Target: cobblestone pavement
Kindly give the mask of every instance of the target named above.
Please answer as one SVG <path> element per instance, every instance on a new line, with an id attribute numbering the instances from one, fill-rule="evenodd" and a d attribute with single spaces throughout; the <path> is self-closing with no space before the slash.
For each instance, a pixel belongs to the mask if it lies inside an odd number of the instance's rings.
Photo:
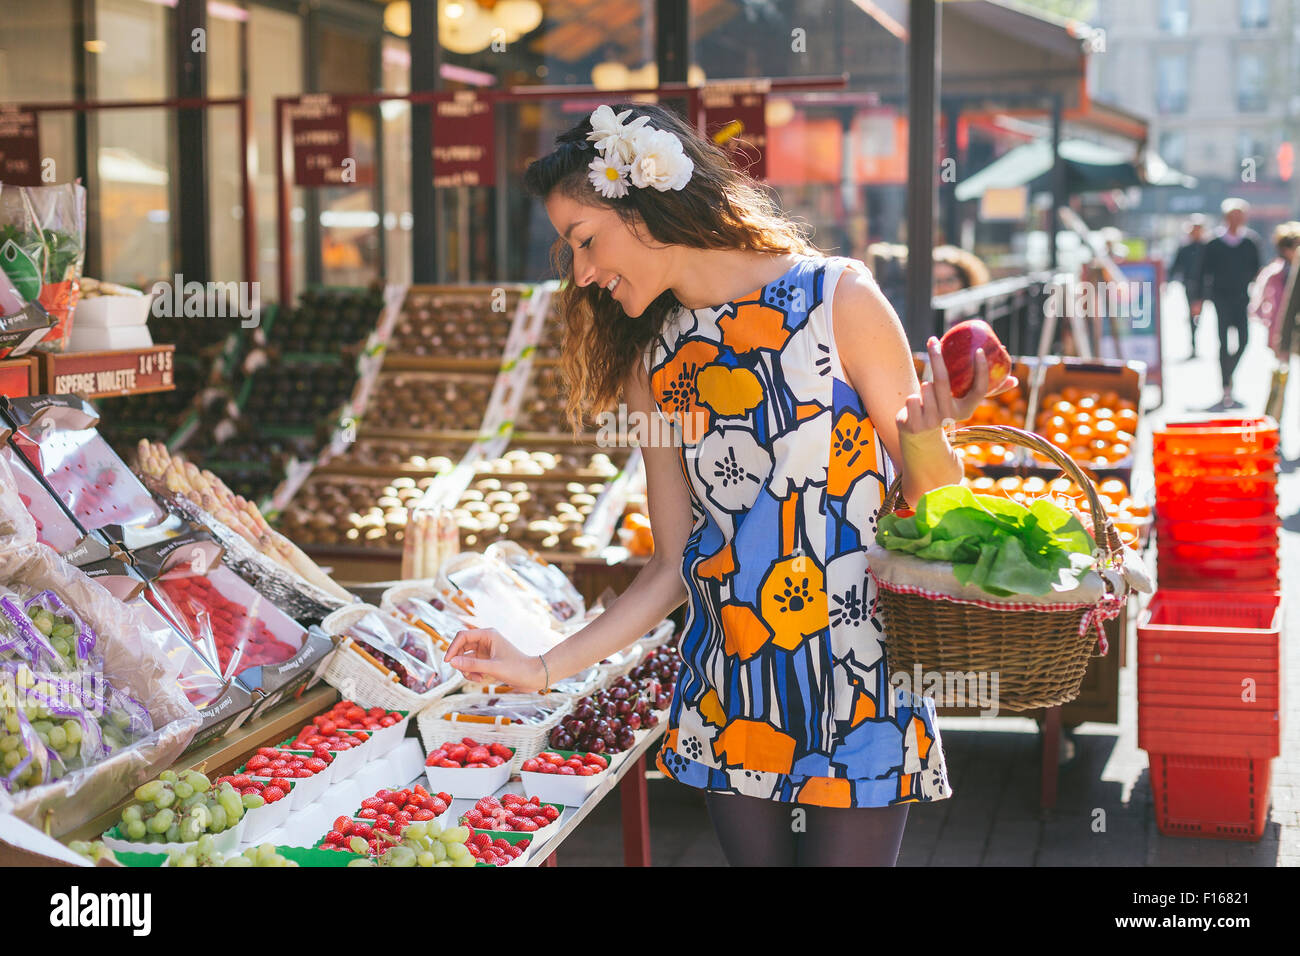
<path id="1" fill-rule="evenodd" d="M 1162 836 L 1156 828 L 1146 752 L 1137 748 L 1136 637 L 1131 622 L 1128 664 L 1121 672 L 1120 724 L 1081 724 L 1075 735 L 1077 758 L 1060 772 L 1057 807 L 1043 813 L 1038 806 L 1040 738 L 1030 719 L 943 719 L 940 726 L 955 797 L 911 810 L 900 858 L 902 866 L 1200 866 L 1300 866 L 1300 712 L 1286 696 L 1282 755 L 1273 761 L 1269 826 L 1258 843 Z M 1144 416 L 1149 430 L 1140 439 L 1139 454 L 1150 455 L 1149 426 L 1205 409 L 1220 398 L 1216 326 L 1208 314 L 1198 333 L 1199 358 L 1191 360 L 1185 305 L 1176 289 L 1165 298 L 1165 403 Z M 725 864 L 699 794 L 653 774 L 649 783 L 653 864 L 664 866 Z M 1293 598 L 1300 594 L 1300 391 L 1293 382 L 1283 424 L 1283 473 L 1279 487 L 1283 520 L 1283 589 Z M 622 865 L 619 801 L 611 798 L 568 840 L 559 855 L 560 865 Z M 1252 327 L 1250 344 L 1235 377 L 1237 397 L 1251 414 L 1263 409 L 1273 363 L 1260 329 Z M 1293 692 L 1300 677 L 1300 614 L 1291 612 L 1285 626 L 1286 683 Z"/>

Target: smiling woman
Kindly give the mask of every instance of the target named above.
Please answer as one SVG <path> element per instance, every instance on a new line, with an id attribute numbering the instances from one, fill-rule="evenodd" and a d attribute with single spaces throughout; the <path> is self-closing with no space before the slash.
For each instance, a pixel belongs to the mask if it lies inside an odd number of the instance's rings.
<path id="1" fill-rule="evenodd" d="M 524 184 L 542 200 L 557 234 L 556 264 L 565 282 L 558 309 L 567 328 L 562 355 L 572 424 L 622 398 L 633 415 L 670 422 L 673 443 L 643 448 L 655 552 L 631 586 L 599 617 L 538 659 L 527 657 L 494 630 L 464 631 L 446 652 L 451 666 L 535 690 L 625 648 L 685 600 L 689 609 L 679 648 L 682 662 L 657 766 L 672 779 L 704 790 L 725 853 L 732 864 L 894 864 L 909 804 L 951 796 L 932 698 L 902 700 L 890 687 L 885 634 L 865 557 L 888 484 L 900 469 L 907 499 L 961 479 L 961 468 L 939 424 L 967 417 L 988 389 L 988 363 L 977 355 L 971 395 L 954 399 L 936 339 L 929 343 L 935 381 L 920 386 L 900 322 L 861 262 L 819 254 L 753 180 L 736 171 L 722 152 L 660 106 L 607 106 L 559 137 L 555 151 L 529 166 Z M 792 804 L 807 817 L 805 829 L 791 828 Z"/>

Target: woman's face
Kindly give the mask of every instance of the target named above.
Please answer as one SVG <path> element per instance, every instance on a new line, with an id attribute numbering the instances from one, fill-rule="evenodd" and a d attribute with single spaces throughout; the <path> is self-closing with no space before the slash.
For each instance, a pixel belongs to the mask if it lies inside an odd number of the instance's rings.
<path id="1" fill-rule="evenodd" d="M 646 244 L 613 209 L 580 203 L 556 191 L 545 202 L 548 216 L 558 234 L 568 242 L 572 250 L 575 281 L 580 287 L 594 283 L 611 295 L 629 317 L 637 317 L 667 288 L 668 246 Z"/>

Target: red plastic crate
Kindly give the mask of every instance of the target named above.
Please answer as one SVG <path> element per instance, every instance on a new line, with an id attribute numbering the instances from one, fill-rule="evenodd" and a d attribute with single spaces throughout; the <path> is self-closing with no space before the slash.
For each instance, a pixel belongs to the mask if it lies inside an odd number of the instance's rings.
<path id="1" fill-rule="evenodd" d="M 1268 813 L 1271 761 L 1267 758 L 1250 759 L 1150 752 L 1150 773 L 1158 829 L 1167 835 L 1256 841 L 1262 836 Z"/>
<path id="2" fill-rule="evenodd" d="M 1139 670 L 1146 668 L 1156 669 L 1173 668 L 1221 672 L 1238 680 L 1248 677 L 1257 680 L 1263 677 L 1275 678 L 1281 673 L 1280 655 L 1278 651 L 1265 655 L 1257 653 L 1254 649 L 1212 648 L 1205 645 L 1180 645 L 1170 642 L 1143 641 L 1139 636 L 1138 653 Z"/>
<path id="3" fill-rule="evenodd" d="M 1235 708 L 1213 708 L 1206 706 L 1157 706 L 1140 698 L 1138 702 L 1138 719 L 1139 729 L 1174 733 L 1191 732 L 1226 735 L 1271 736 L 1275 742 L 1280 741 L 1281 714 L 1278 708 L 1262 705 L 1258 702 L 1250 704 L 1243 703 Z"/>
<path id="4" fill-rule="evenodd" d="M 1157 579 L 1162 589 L 1241 593 L 1245 592 L 1270 593 L 1278 590 L 1280 583 L 1280 559 L 1274 556 L 1256 560 L 1212 561 L 1188 564 L 1162 559 L 1157 554 Z"/>
<path id="5" fill-rule="evenodd" d="M 1138 747 L 1150 753 L 1167 753 L 1173 750 L 1188 756 L 1215 757 L 1230 757 L 1240 759 L 1269 759 L 1278 755 L 1280 751 L 1277 733 L 1253 734 L 1213 734 L 1198 730 L 1171 731 L 1139 726 L 1138 731 Z"/>
<path id="6" fill-rule="evenodd" d="M 1221 594 L 1194 590 L 1173 590 L 1161 588 L 1152 597 L 1138 619 L 1139 640 L 1144 635 L 1185 641 L 1206 639 L 1218 643 L 1275 644 L 1280 637 L 1284 612 L 1283 595 L 1280 591 L 1261 593 L 1242 592 L 1231 601 L 1225 601 Z"/>
<path id="7" fill-rule="evenodd" d="M 1279 443 L 1279 434 L 1276 422 L 1268 417 L 1251 418 L 1217 418 L 1198 421 L 1171 422 L 1153 432 L 1153 449 L 1157 451 L 1172 450 L 1218 454 L 1248 454 L 1277 450 Z"/>
<path id="8" fill-rule="evenodd" d="M 1210 680 L 1210 672 L 1181 669 L 1166 669 L 1154 664 L 1139 668 L 1137 695 L 1139 704 L 1160 707 L 1221 709 L 1225 710 L 1280 709 L 1282 701 L 1276 676 L 1250 676 L 1255 683 L 1251 688 L 1253 700 L 1248 701 L 1241 699 L 1244 691 L 1241 678 L 1236 675 L 1224 675 L 1216 682 Z"/>
<path id="9" fill-rule="evenodd" d="M 1279 520 L 1277 495 L 1273 494 L 1256 498 L 1218 497 L 1195 499 L 1176 498 L 1158 502 L 1154 516 L 1160 520 L 1183 521 L 1222 520 L 1242 520 L 1265 517 L 1269 517 Z"/>
<path id="10" fill-rule="evenodd" d="M 1258 498 L 1276 495 L 1277 476 L 1275 472 L 1245 476 L 1202 475 L 1194 476 L 1171 476 L 1156 474 L 1155 479 L 1155 491 L 1157 508 L 1168 499 L 1188 499 L 1199 500 L 1212 497 Z"/>
<path id="11" fill-rule="evenodd" d="M 1276 515 L 1251 518 L 1225 518 L 1182 520 L 1174 520 L 1157 517 L 1155 529 L 1159 542 L 1176 545 L 1183 544 L 1203 545 L 1213 542 L 1221 542 L 1270 548 L 1275 552 L 1278 546 L 1281 522 Z"/>

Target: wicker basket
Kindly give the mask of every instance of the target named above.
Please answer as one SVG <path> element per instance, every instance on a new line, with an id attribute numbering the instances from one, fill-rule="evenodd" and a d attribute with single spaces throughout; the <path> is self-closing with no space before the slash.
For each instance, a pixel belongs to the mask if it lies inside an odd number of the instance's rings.
<path id="1" fill-rule="evenodd" d="M 599 667 L 593 666 L 573 678 L 558 682 L 560 688 L 553 687 L 550 695 L 537 694 L 538 699 L 547 699 L 551 696 L 570 699 L 575 701 L 593 693 L 601 687 L 601 675 Z M 509 685 L 483 684 L 466 681 L 461 688 L 465 694 L 482 694 L 489 695 L 516 694 L 521 693 Z"/>
<path id="2" fill-rule="evenodd" d="M 1101 575 L 1105 591 L 1099 601 L 1040 599 L 1001 599 L 992 595 L 974 596 L 953 579 L 950 593 L 910 584 L 894 572 L 905 560 L 918 561 L 908 554 L 890 569 L 893 552 L 872 551 L 871 575 L 877 584 L 886 636 L 885 647 L 889 675 L 906 674 L 910 682 L 916 674 L 998 674 L 998 708 L 1011 712 L 1058 706 L 1076 698 L 1104 619 L 1118 615 L 1125 594 L 1114 594 L 1114 575 Z M 953 444 L 984 440 L 1021 445 L 1047 456 L 1086 492 L 1094 522 L 1099 566 L 1112 569 L 1122 546 L 1092 483 L 1066 454 L 1036 435 L 1007 425 L 958 428 Z M 881 516 L 891 514 L 901 499 L 901 479 L 896 479 L 881 508 Z"/>
<path id="3" fill-rule="evenodd" d="M 641 648 L 642 652 L 642 659 L 651 652 L 662 645 L 670 641 L 674 634 L 675 624 L 671 619 L 664 619 L 644 636 L 636 641 L 634 646 Z"/>
<path id="4" fill-rule="evenodd" d="M 543 698 L 541 702 L 556 705 L 556 710 L 540 724 L 511 724 L 450 721 L 443 718 L 448 714 L 466 706 L 484 702 L 493 697 L 501 701 L 535 704 L 540 702 L 534 694 L 507 695 L 470 694 L 466 693 L 433 703 L 417 715 L 417 727 L 427 752 L 432 752 L 439 745 L 469 737 L 484 743 L 499 742 L 515 749 L 515 755 L 511 762 L 511 773 L 518 772 L 522 763 L 546 749 L 549 733 L 572 709 L 574 700 L 558 696 Z"/>
<path id="5" fill-rule="evenodd" d="M 437 667 L 443 678 L 435 687 L 423 694 L 417 694 L 400 683 L 395 674 L 349 638 L 342 635 L 348 626 L 368 613 L 384 613 L 369 605 L 351 605 L 331 613 L 322 622 L 322 630 L 341 641 L 323 676 L 325 682 L 336 688 L 347 698 L 364 707 L 381 707 L 415 713 L 459 688 L 463 682 L 463 675 L 438 660 Z"/>
<path id="6" fill-rule="evenodd" d="M 599 675 L 597 689 L 602 689 L 607 687 L 619 678 L 629 673 L 646 656 L 647 648 L 637 642 L 609 657 L 610 664 L 596 664 Z"/>

